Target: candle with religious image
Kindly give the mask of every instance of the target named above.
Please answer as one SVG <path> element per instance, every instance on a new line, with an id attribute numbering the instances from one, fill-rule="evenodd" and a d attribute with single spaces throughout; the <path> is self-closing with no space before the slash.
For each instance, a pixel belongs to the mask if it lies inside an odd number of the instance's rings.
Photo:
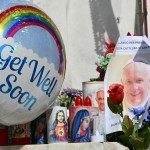
<path id="1" fill-rule="evenodd" d="M 91 99 L 92 103 L 92 106 L 98 107 L 101 112 L 103 112 L 105 110 L 104 99 L 104 82 L 102 81 L 93 81 L 91 82 L 83 82 L 82 84 L 83 94 L 83 98 L 84 100 L 87 96 Z"/>
<path id="2" fill-rule="evenodd" d="M 8 145 L 8 127 L 0 124 L 0 146 Z"/>
<path id="3" fill-rule="evenodd" d="M 71 106 L 69 109 L 69 115 L 70 129 L 71 133 L 70 131 L 70 138 L 71 142 L 75 143 L 80 142 L 90 142 L 91 131 L 93 130 L 93 126 L 92 126 L 90 121 L 93 116 L 97 116 L 99 114 L 99 110 L 98 107 L 84 106 Z"/>
<path id="4" fill-rule="evenodd" d="M 101 142 L 105 141 L 105 131 L 104 133 L 105 129 L 104 130 L 105 126 L 105 116 L 104 114 L 105 110 L 104 93 L 104 81 L 94 81 L 90 82 L 84 82 L 82 83 L 83 95 L 84 100 L 86 97 L 90 97 L 90 98 L 92 102 L 92 106 L 97 107 L 99 109 L 99 113 L 98 116 L 92 117 L 91 120 L 91 124 L 92 130 L 90 131 L 94 131 L 91 134 L 91 141 L 94 142 Z"/>
<path id="5" fill-rule="evenodd" d="M 42 114 L 34 120 L 31 122 L 31 138 L 32 144 L 47 144 L 47 126 L 46 117 L 46 113 L 44 113 Z"/>
<path id="6" fill-rule="evenodd" d="M 67 114 L 67 108 L 65 107 L 58 106 L 54 106 L 52 110 L 48 110 L 47 113 L 47 129 L 48 143 L 61 143 L 68 142 L 68 131 Z"/>
<path id="7" fill-rule="evenodd" d="M 99 113 L 99 115 L 95 116 L 92 117 L 91 120 L 92 118 L 93 133 L 91 135 L 91 142 L 104 142 L 106 140 L 105 137 L 106 139 L 105 134 L 105 126 L 104 115 L 104 111 L 103 113 Z"/>
<path id="8" fill-rule="evenodd" d="M 11 136 L 12 136 L 11 140 L 11 144 L 14 145 L 22 145 L 29 144 L 31 143 L 30 138 L 30 133 L 31 135 L 30 131 L 31 133 L 30 128 L 30 123 L 25 123 L 27 124 L 20 124 L 11 126 Z"/>

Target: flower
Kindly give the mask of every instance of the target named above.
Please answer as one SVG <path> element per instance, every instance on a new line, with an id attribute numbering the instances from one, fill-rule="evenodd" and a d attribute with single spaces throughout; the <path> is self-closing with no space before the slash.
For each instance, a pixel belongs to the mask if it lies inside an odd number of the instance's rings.
<path id="1" fill-rule="evenodd" d="M 146 119 L 148 120 L 146 121 L 150 121 L 150 113 L 149 113 Z"/>
<path id="2" fill-rule="evenodd" d="M 91 78 L 90 81 L 103 81 L 105 76 L 105 73 L 107 69 L 107 67 L 114 51 L 115 45 L 116 45 L 112 40 L 108 39 L 109 40 L 105 41 L 104 42 L 107 48 L 106 53 L 105 51 L 104 55 L 100 55 L 99 54 L 98 59 L 95 63 L 97 67 L 96 66 L 96 71 L 100 74 L 98 78 Z"/>
<path id="3" fill-rule="evenodd" d="M 110 60 L 112 56 L 112 53 L 108 53 L 106 56 L 101 56 L 101 54 L 98 58 L 100 59 L 97 61 L 96 62 L 97 68 L 96 69 L 100 74 L 103 70 L 105 72 L 109 63 Z"/>
<path id="4" fill-rule="evenodd" d="M 120 115 L 123 119 L 122 123 L 121 124 L 122 126 L 122 130 L 123 134 L 118 136 L 119 140 L 120 138 L 120 143 L 124 144 L 124 145 L 129 147 L 129 149 L 138 150 L 143 150 L 148 148 L 150 144 L 150 109 L 148 110 L 148 114 L 142 123 L 140 120 L 140 116 L 145 113 L 145 109 L 144 107 L 134 108 L 130 109 L 130 111 L 135 117 L 131 120 L 128 115 L 123 116 L 122 114 L 123 110 L 122 102 L 123 102 L 124 93 L 123 89 L 124 90 L 123 86 L 120 84 L 113 84 L 109 86 L 109 88 L 108 92 L 109 96 L 107 100 L 109 109 L 114 113 L 116 114 L 120 114 Z"/>
<path id="5" fill-rule="evenodd" d="M 109 86 L 108 94 L 109 94 L 110 101 L 115 104 L 120 104 L 122 102 L 124 95 L 123 89 L 124 89 L 123 85 L 119 84 L 113 84 Z"/>
<path id="6" fill-rule="evenodd" d="M 145 119 L 146 122 L 150 122 L 150 111 L 149 109 L 148 114 Z"/>
<path id="7" fill-rule="evenodd" d="M 147 120 L 149 120 L 150 122 L 150 110 L 148 113 Z"/>
<path id="8" fill-rule="evenodd" d="M 116 45 L 112 40 L 108 39 L 108 40 L 104 42 L 107 47 L 107 51 L 105 52 L 104 57 L 108 56 L 106 55 L 112 53 L 113 53 L 115 46 Z"/>
<path id="9" fill-rule="evenodd" d="M 69 106 L 70 106 L 74 105 L 75 99 L 77 96 L 82 96 L 82 91 L 77 89 L 69 88 L 65 89 L 63 89 L 63 90 L 57 97 L 59 101 L 60 99 L 60 106 L 63 106 L 69 108 Z"/>
<path id="10" fill-rule="evenodd" d="M 107 48 L 107 50 L 104 54 L 104 56 L 100 55 L 98 57 L 98 61 L 96 61 L 97 69 L 96 70 L 101 73 L 102 71 L 106 71 L 107 67 L 112 56 L 113 51 L 114 53 L 115 44 L 112 40 L 108 39 L 109 40 L 105 41 L 104 42 Z"/>
<path id="11" fill-rule="evenodd" d="M 66 95 L 73 96 L 82 96 L 82 91 L 77 89 L 69 88 L 65 89 L 63 89 L 63 91 Z"/>
<path id="12" fill-rule="evenodd" d="M 139 107 L 141 108 L 134 108 L 130 109 L 130 112 L 136 116 L 139 116 L 143 114 L 144 112 L 145 114 L 145 108 L 143 107 Z"/>

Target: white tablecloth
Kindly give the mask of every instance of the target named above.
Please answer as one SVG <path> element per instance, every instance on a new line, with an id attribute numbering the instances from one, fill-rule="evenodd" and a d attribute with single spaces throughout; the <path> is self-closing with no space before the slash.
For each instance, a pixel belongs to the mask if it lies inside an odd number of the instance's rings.
<path id="1" fill-rule="evenodd" d="M 89 143 L 71 143 L 67 144 L 69 143 L 52 144 L 36 145 L 30 145 L 14 146 L 2 146 L 1 145 L 0 150 L 129 150 L 128 148 L 123 146 L 118 143 L 114 142 L 95 143 L 91 143 L 93 142 Z"/>

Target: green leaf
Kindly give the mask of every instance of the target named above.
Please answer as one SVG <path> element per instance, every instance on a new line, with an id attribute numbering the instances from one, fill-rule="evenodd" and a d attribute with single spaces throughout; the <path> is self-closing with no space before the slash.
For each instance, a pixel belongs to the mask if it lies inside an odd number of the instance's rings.
<path id="1" fill-rule="evenodd" d="M 144 137 L 144 148 L 147 149 L 149 147 L 150 143 L 150 129 L 149 131 L 150 128 L 148 127 L 143 127 L 145 128 L 141 128 L 139 131 L 139 135 L 140 137 Z"/>
<path id="2" fill-rule="evenodd" d="M 144 143 L 143 138 L 132 136 L 131 135 L 129 141 L 134 148 L 136 150 L 140 150 L 144 149 Z"/>
<path id="3" fill-rule="evenodd" d="M 130 127 L 132 128 L 125 129 L 127 130 L 122 132 L 126 133 L 124 134 L 128 136 L 131 135 L 132 135 L 134 128 Z"/>
<path id="4" fill-rule="evenodd" d="M 146 136 L 147 132 L 148 133 L 150 134 L 149 127 L 145 126 L 147 127 L 144 126 L 144 127 L 138 130 L 139 136 L 143 137 Z"/>
<path id="5" fill-rule="evenodd" d="M 131 143 L 129 141 L 129 136 L 127 135 L 121 135 L 117 138 L 119 138 L 123 145 L 124 145 L 130 148 L 132 147 Z"/>
<path id="6" fill-rule="evenodd" d="M 150 145 L 150 133 L 148 133 L 145 135 L 144 144 L 144 148 L 147 149 Z"/>
<path id="7" fill-rule="evenodd" d="M 60 106 L 65 107 L 67 107 L 67 103 L 65 102 L 60 102 Z"/>
<path id="8" fill-rule="evenodd" d="M 133 123 L 129 117 L 130 116 L 125 115 L 127 116 L 124 116 L 122 124 L 122 128 L 123 132 L 127 135 L 131 135 L 134 129 L 134 127 Z"/>
<path id="9" fill-rule="evenodd" d="M 99 76 L 98 78 L 90 78 L 90 81 L 100 81 L 100 80 Z"/>
<path id="10" fill-rule="evenodd" d="M 117 114 L 121 114 L 123 110 L 122 106 L 120 105 L 115 104 L 111 102 L 109 96 L 107 99 L 107 103 L 109 108 L 113 113 Z"/>

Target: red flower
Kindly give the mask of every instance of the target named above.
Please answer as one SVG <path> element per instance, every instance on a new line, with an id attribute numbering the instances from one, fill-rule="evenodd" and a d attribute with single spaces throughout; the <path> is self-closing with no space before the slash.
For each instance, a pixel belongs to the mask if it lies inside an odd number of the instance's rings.
<path id="1" fill-rule="evenodd" d="M 118 105 L 119 104 L 123 101 L 124 93 L 123 89 L 124 89 L 123 85 L 119 84 L 113 84 L 109 86 L 109 90 L 108 91 L 109 97 L 111 102 Z"/>
<path id="2" fill-rule="evenodd" d="M 107 54 L 112 53 L 113 53 L 115 47 L 112 47 L 105 52 L 104 56 L 105 58 Z"/>
<path id="3" fill-rule="evenodd" d="M 104 56 L 105 58 L 107 54 L 112 53 L 113 53 L 115 47 L 115 43 L 109 39 L 108 38 L 107 43 L 105 40 L 105 45 L 106 45 L 108 50 L 105 52 Z"/>
<path id="4" fill-rule="evenodd" d="M 116 44 L 111 40 L 109 39 L 106 41 L 104 41 L 106 46 L 107 46 L 108 49 L 112 48 L 113 46 L 114 48 Z"/>
<path id="5" fill-rule="evenodd" d="M 100 73 L 101 71 L 100 67 L 98 66 L 97 65 L 96 71 Z"/>

